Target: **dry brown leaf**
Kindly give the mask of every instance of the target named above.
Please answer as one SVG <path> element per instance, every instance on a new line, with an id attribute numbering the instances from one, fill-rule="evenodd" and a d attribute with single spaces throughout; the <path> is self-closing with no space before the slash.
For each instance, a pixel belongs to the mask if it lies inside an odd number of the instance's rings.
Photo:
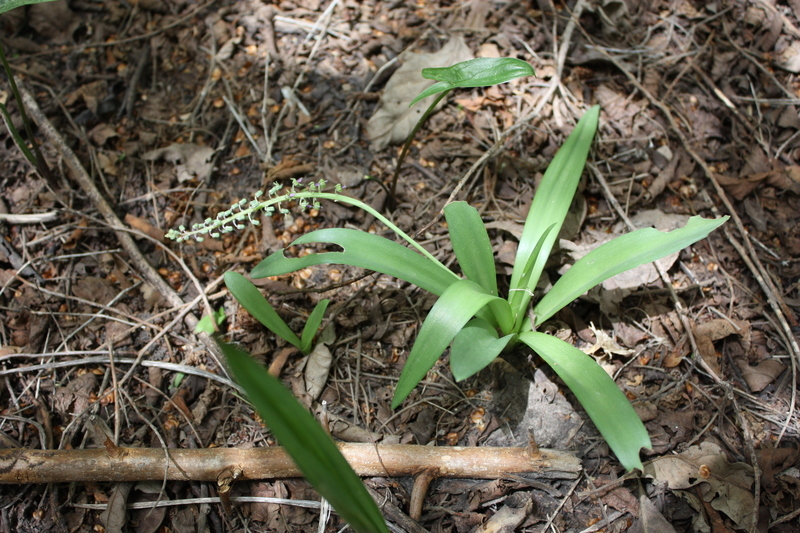
<path id="1" fill-rule="evenodd" d="M 672 526 L 664 517 L 650 500 L 645 496 L 641 496 L 639 502 L 640 515 L 638 520 L 634 523 L 628 531 L 630 533 L 675 533 L 675 529 Z"/>
<path id="2" fill-rule="evenodd" d="M 108 280 L 99 277 L 87 276 L 76 283 L 73 287 L 73 294 L 77 297 L 104 305 L 106 305 L 115 298 L 118 292 Z"/>
<path id="3" fill-rule="evenodd" d="M 333 359 L 331 352 L 323 343 L 317 344 L 309 355 L 305 367 L 304 375 L 306 392 L 312 400 L 317 400 L 325 386 Z"/>
<path id="4" fill-rule="evenodd" d="M 381 96 L 380 105 L 368 122 L 367 133 L 372 145 L 372 151 L 380 151 L 391 144 L 403 142 L 408 136 L 436 95 L 424 99 L 409 108 L 409 103 L 421 92 L 434 82 L 421 77 L 421 69 L 431 67 L 445 67 L 474 58 L 462 37 L 454 37 L 436 53 L 407 53 L 402 55 L 403 64 L 389 79 Z"/>
<path id="5" fill-rule="evenodd" d="M 776 359 L 767 359 L 761 361 L 755 365 L 750 365 L 744 358 L 737 358 L 736 363 L 740 370 L 745 381 L 752 392 L 760 392 L 775 380 L 787 367 Z"/>
<path id="6" fill-rule="evenodd" d="M 532 496 L 524 492 L 513 492 L 504 502 L 503 506 L 485 523 L 473 529 L 471 533 L 503 533 L 516 531 L 517 529 L 527 517 L 533 506 Z"/>
<path id="7" fill-rule="evenodd" d="M 105 510 L 100 514 L 100 520 L 105 527 L 105 533 L 123 533 L 127 524 L 127 500 L 132 488 L 132 483 L 117 483 L 114 486 Z"/>
<path id="8" fill-rule="evenodd" d="M 84 412 L 90 404 L 92 394 L 97 392 L 97 376 L 90 372 L 87 372 L 73 379 L 64 387 L 57 388 L 53 396 L 54 409 L 57 413 L 66 414 L 72 413 L 79 414 Z"/>
<path id="9" fill-rule="evenodd" d="M 754 504 L 751 488 L 754 482 L 752 467 L 744 463 L 729 463 L 719 446 L 708 441 L 696 446 L 692 446 L 681 454 L 656 458 L 645 466 L 644 473 L 648 476 L 667 484 L 671 490 L 684 490 L 699 486 L 703 499 L 715 509 L 724 513 L 734 521 L 739 528 L 744 528 L 751 523 Z"/>
<path id="10" fill-rule="evenodd" d="M 152 225 L 144 219 L 134 216 L 130 214 L 126 214 L 124 222 L 133 228 L 149 236 L 155 240 L 161 242 L 164 240 L 165 232 L 162 230 Z"/>
<path id="11" fill-rule="evenodd" d="M 765 172 L 752 173 L 738 178 L 717 174 L 715 176 L 717 180 L 727 192 L 737 200 L 742 200 L 762 183 L 764 183 L 782 190 L 787 190 L 800 195 L 800 166 L 793 165 Z"/>
<path id="12" fill-rule="evenodd" d="M 142 155 L 144 160 L 149 161 L 165 160 L 176 165 L 177 180 L 181 183 L 194 179 L 204 182 L 209 178 L 213 170 L 213 162 L 214 148 L 190 143 L 174 143 L 169 146 L 149 151 Z"/>

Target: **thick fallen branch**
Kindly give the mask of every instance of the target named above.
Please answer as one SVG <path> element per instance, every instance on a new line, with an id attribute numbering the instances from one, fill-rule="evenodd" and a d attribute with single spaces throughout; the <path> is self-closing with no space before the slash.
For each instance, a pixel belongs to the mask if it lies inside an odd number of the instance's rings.
<path id="1" fill-rule="evenodd" d="M 0 449 L 0 484 L 19 484 L 69 482 L 119 482 L 169 479 L 219 482 L 224 479 L 253 480 L 302 477 L 282 447 L 240 449 L 235 448 L 183 449 L 131 448 L 116 447 L 111 444 L 104 449 L 58 450 Z M 562 451 L 514 447 L 436 447 L 413 445 L 381 445 L 341 443 L 339 448 L 358 475 L 389 477 L 413 476 L 423 472 L 431 472 L 434 477 L 493 479 L 513 474 L 532 473 L 549 478 L 575 478 L 581 467 L 579 460 L 573 455 Z"/>

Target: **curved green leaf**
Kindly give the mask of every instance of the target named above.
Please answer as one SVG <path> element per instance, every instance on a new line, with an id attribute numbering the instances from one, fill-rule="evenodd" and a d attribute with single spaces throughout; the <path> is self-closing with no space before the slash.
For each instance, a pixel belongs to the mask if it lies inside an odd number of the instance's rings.
<path id="1" fill-rule="evenodd" d="M 499 84 L 521 77 L 535 74 L 533 67 L 526 62 L 515 58 L 476 58 L 447 67 L 439 68 L 427 68 L 422 70 L 422 76 L 427 79 L 435 80 L 438 82 L 425 90 L 412 101 L 411 105 L 428 96 L 444 91 L 459 87 L 481 87 Z"/>
<path id="2" fill-rule="evenodd" d="M 229 271 L 223 275 L 227 288 L 238 302 L 255 318 L 269 330 L 302 351 L 302 343 L 297 336 L 288 326 L 254 284 L 237 272 Z"/>
<path id="3" fill-rule="evenodd" d="M 498 301 L 505 305 L 510 317 L 510 308 L 505 300 L 487 293 L 481 286 L 470 280 L 459 280 L 449 286 L 434 305 L 423 323 L 413 347 L 399 379 L 392 404 L 394 410 L 408 395 L 415 386 L 422 380 L 456 335 L 478 311 L 491 302 Z"/>
<path id="4" fill-rule="evenodd" d="M 450 366 L 454 377 L 457 381 L 461 381 L 475 374 L 490 364 L 508 345 L 515 335 L 511 334 L 499 338 L 497 330 L 483 318 L 474 318 L 467 323 L 465 327 L 458 332 L 453 340 L 450 355 Z"/>
<path id="5" fill-rule="evenodd" d="M 534 197 L 521 237 L 510 284 L 511 289 L 523 289 L 534 290 L 560 230 L 576 191 L 598 125 L 599 113 L 599 106 L 593 106 L 583 116 L 556 155 L 547 169 Z M 531 256 L 542 236 L 551 226 L 555 227 L 546 238 L 537 259 L 528 275 L 529 279 L 527 286 L 522 286 L 520 281 L 526 270 Z"/>
<path id="6" fill-rule="evenodd" d="M 589 356 L 558 338 L 538 332 L 526 332 L 519 335 L 519 340 L 525 343 L 547 362 L 571 390 L 579 401 L 622 464 L 628 470 L 642 467 L 639 450 L 652 447 L 647 431 L 626 397 L 607 373 Z"/>
<path id="7" fill-rule="evenodd" d="M 612 276 L 653 261 L 678 251 L 704 238 L 727 220 L 727 216 L 712 220 L 707 220 L 697 216 L 690 218 L 684 227 L 668 232 L 661 232 L 653 228 L 644 228 L 619 236 L 595 249 L 576 262 L 555 284 L 534 308 L 535 326 L 542 323 L 583 293 Z"/>
<path id="8" fill-rule="evenodd" d="M 325 264 L 344 264 L 369 269 L 407 281 L 436 295 L 441 295 L 449 286 L 460 278 L 439 264 L 432 261 L 395 242 L 379 236 L 356 230 L 341 228 L 333 228 L 313 231 L 295 240 L 292 245 L 315 243 L 332 243 L 341 246 L 345 251 L 310 254 L 300 258 L 286 258 L 283 250 L 279 250 L 258 264 L 251 273 L 253 278 L 260 278 L 293 272 L 311 266 Z"/>
<path id="9" fill-rule="evenodd" d="M 335 443 L 328 434 L 281 383 L 245 353 L 233 346 L 218 339 L 219 344 L 237 381 L 246 392 L 259 414 L 306 478 L 352 528 L 359 533 L 389 533 L 386 524 L 377 506 L 365 488 L 362 482 L 339 451 Z"/>
<path id="10" fill-rule="evenodd" d="M 309 316 L 305 324 L 300 338 L 301 342 L 301 350 L 303 354 L 311 353 L 313 340 L 321 323 L 330 300 L 324 299 L 319 301 Z"/>
<path id="11" fill-rule="evenodd" d="M 454 202 L 444 207 L 444 213 L 448 226 L 452 247 L 464 275 L 484 288 L 491 295 L 497 295 L 497 277 L 492 246 L 484 224 L 477 210 L 465 202 Z"/>

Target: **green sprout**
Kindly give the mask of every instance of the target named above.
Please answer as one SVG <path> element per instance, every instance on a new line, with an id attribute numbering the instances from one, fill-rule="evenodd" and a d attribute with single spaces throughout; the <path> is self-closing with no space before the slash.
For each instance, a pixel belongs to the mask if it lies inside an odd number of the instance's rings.
<path id="1" fill-rule="evenodd" d="M 396 203 L 395 191 L 398 178 L 404 159 L 417 132 L 443 98 L 454 88 L 468 88 L 492 86 L 521 77 L 536 74 L 532 66 L 526 62 L 515 58 L 477 58 L 455 64 L 449 67 L 439 68 L 427 68 L 422 70 L 422 78 L 438 81 L 420 93 L 409 105 L 409 108 L 422 99 L 436 94 L 440 94 L 426 110 L 418 121 L 404 144 L 397 162 L 390 189 L 390 199 Z"/>

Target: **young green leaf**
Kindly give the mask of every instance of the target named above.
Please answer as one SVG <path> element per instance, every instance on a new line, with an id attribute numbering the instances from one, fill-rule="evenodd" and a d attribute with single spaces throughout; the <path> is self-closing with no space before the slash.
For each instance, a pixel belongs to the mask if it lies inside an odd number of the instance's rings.
<path id="1" fill-rule="evenodd" d="M 444 214 L 448 225 L 450 237 L 453 249 L 462 271 L 467 278 L 479 284 L 491 295 L 497 295 L 497 277 L 492 247 L 484 224 L 477 210 L 465 202 L 454 202 L 444 207 Z"/>
<path id="2" fill-rule="evenodd" d="M 556 155 L 547 169 L 534 197 L 521 237 L 509 286 L 514 290 L 523 289 L 534 290 L 560 230 L 576 191 L 598 124 L 599 106 L 594 106 L 585 113 Z M 545 240 L 532 269 L 529 273 L 523 271 L 527 266 L 532 253 L 539 243 L 542 235 L 552 224 L 554 227 Z M 520 280 L 523 275 L 530 276 L 526 287 L 521 285 Z M 517 310 L 517 306 L 512 304 L 513 309 Z"/>
<path id="3" fill-rule="evenodd" d="M 361 481 L 339 451 L 332 439 L 325 431 L 281 383 L 245 353 L 233 346 L 218 339 L 221 348 L 236 379 L 246 392 L 259 414 L 306 478 L 352 528 L 359 533 L 388 533 L 388 529 L 378 508 Z"/>
<path id="4" fill-rule="evenodd" d="M 509 300 L 514 318 L 513 332 L 528 331 L 530 325 L 527 313 L 528 306 L 532 297 L 535 286 L 528 288 L 534 265 L 543 255 L 542 250 L 549 234 L 555 229 L 555 224 L 551 224 L 541 235 L 536 245 L 528 258 L 528 263 L 522 271 L 522 275 L 519 280 L 520 289 L 510 288 Z"/>
<path id="5" fill-rule="evenodd" d="M 581 351 L 556 337 L 537 332 L 526 332 L 519 335 L 519 339 L 536 352 L 559 376 L 575 395 L 626 470 L 643 469 L 639 454 L 640 449 L 652 447 L 647 431 L 626 397 L 611 378 L 598 363 Z"/>
<path id="6" fill-rule="evenodd" d="M 422 70 L 422 76 L 427 79 L 435 80 L 438 82 L 425 90 L 412 101 L 410 106 L 422 99 L 435 94 L 455 88 L 480 87 L 496 85 L 524 76 L 535 75 L 535 71 L 527 62 L 514 58 L 476 58 L 447 67 L 439 68 L 427 68 Z"/>
<path id="7" fill-rule="evenodd" d="M 510 310 L 506 301 L 498 297 L 488 294 L 481 286 L 470 280 L 458 280 L 447 288 L 431 309 L 422 326 L 406 363 L 403 368 L 392 403 L 392 409 L 396 408 L 425 376 L 456 335 L 476 313 L 491 302 L 496 301 L 506 306 L 509 317 Z"/>
<path id="8" fill-rule="evenodd" d="M 306 322 L 301 335 L 301 348 L 302 353 L 307 354 L 311 352 L 314 337 L 321 323 L 329 303 L 329 299 L 323 299 L 316 305 Z"/>
<path id="9" fill-rule="evenodd" d="M 210 315 L 204 315 L 197 323 L 195 327 L 195 333 L 205 333 L 211 335 L 215 334 L 218 330 L 218 328 L 226 318 L 224 308 L 219 308 Z"/>
<path id="10" fill-rule="evenodd" d="M 727 216 L 712 220 L 707 220 L 697 216 L 690 218 L 684 227 L 668 232 L 661 232 L 653 228 L 645 228 L 617 237 L 595 249 L 579 260 L 562 276 L 534 308 L 535 326 L 542 323 L 583 293 L 612 276 L 658 259 L 680 250 L 704 238 L 727 220 Z"/>
<path id="11" fill-rule="evenodd" d="M 307 255 L 300 258 L 286 258 L 282 250 L 276 252 L 257 265 L 251 274 L 253 278 L 260 278 L 293 272 L 310 266 L 324 264 L 346 264 L 380 272 L 409 282 L 436 295 L 442 294 L 449 286 L 460 278 L 441 264 L 428 259 L 401 245 L 382 237 L 353 229 L 334 228 L 313 231 L 295 240 L 292 245 L 312 243 L 332 243 L 341 246 L 344 250 L 340 252 L 327 252 Z"/>
<path id="12" fill-rule="evenodd" d="M 227 288 L 238 302 L 255 318 L 268 329 L 302 351 L 302 343 L 297 336 L 280 317 L 269 302 L 253 284 L 238 272 L 228 271 L 223 276 Z"/>
<path id="13" fill-rule="evenodd" d="M 465 327 L 458 332 L 453 340 L 450 355 L 450 366 L 454 377 L 457 381 L 461 381 L 475 374 L 490 364 L 508 345 L 514 338 L 516 334 L 508 334 L 500 339 L 495 328 L 485 320 L 481 318 L 474 318 L 467 323 Z"/>

